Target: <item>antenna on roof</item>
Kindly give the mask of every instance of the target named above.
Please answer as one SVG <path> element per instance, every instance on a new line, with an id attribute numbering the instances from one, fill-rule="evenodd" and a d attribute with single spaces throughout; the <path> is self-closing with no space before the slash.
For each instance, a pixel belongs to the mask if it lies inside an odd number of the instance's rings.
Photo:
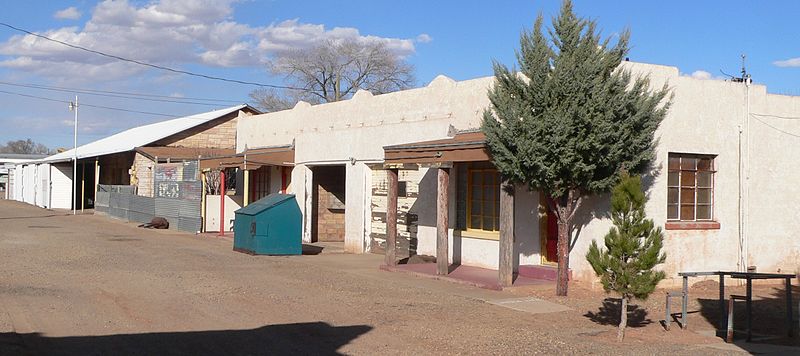
<path id="1" fill-rule="evenodd" d="M 742 62 L 742 69 L 741 71 L 742 76 L 741 78 L 744 83 L 749 84 L 752 82 L 750 73 L 747 73 L 746 66 L 746 56 L 745 54 L 741 54 Z"/>
<path id="2" fill-rule="evenodd" d="M 720 69 L 720 71 L 724 76 L 730 77 L 730 81 L 733 82 L 744 83 L 748 84 L 752 83 L 751 74 L 747 73 L 746 66 L 746 54 L 741 54 L 742 63 L 741 72 L 741 77 L 736 77 L 725 72 Z"/>

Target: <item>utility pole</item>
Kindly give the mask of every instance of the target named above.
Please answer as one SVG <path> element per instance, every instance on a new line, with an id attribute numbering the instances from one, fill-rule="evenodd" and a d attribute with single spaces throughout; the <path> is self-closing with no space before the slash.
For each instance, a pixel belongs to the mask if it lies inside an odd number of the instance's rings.
<path id="1" fill-rule="evenodd" d="M 73 160 L 73 170 L 72 174 L 73 186 L 73 192 L 72 205 L 73 215 L 76 215 L 77 203 L 76 205 L 77 193 L 77 143 L 78 121 L 78 95 L 75 96 L 75 101 L 69 103 L 69 109 L 74 112 L 74 137 Z"/>

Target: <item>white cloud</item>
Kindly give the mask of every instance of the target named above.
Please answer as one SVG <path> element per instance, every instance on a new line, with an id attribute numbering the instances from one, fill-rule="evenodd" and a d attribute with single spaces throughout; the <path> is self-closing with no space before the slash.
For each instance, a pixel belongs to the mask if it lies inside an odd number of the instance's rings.
<path id="1" fill-rule="evenodd" d="M 416 41 L 420 43 L 428 43 L 432 41 L 433 39 L 431 36 L 425 33 L 422 33 L 416 37 Z"/>
<path id="2" fill-rule="evenodd" d="M 792 58 L 784 60 L 774 61 L 773 64 L 779 67 L 800 67 L 800 57 L 795 57 L 797 58 Z"/>
<path id="3" fill-rule="evenodd" d="M 76 7 L 69 7 L 58 11 L 52 16 L 57 19 L 76 20 L 80 18 L 81 14 L 79 10 L 78 11 Z"/>
<path id="4" fill-rule="evenodd" d="M 367 42 L 383 42 L 388 49 L 401 56 L 406 56 L 414 53 L 415 49 L 413 41 L 409 39 L 390 38 L 367 35 L 361 35 L 358 29 L 347 27 L 337 27 L 327 30 L 323 24 L 308 24 L 300 23 L 298 19 L 291 19 L 259 29 L 257 36 L 260 40 L 257 48 L 262 51 L 278 55 L 294 49 L 306 48 L 324 40 L 351 39 Z"/>
<path id="5" fill-rule="evenodd" d="M 710 79 L 712 79 L 712 74 L 706 71 L 700 70 L 696 70 L 698 71 L 695 71 L 690 75 L 692 78 L 705 80 Z"/>
<path id="6" fill-rule="evenodd" d="M 232 18 L 234 0 L 155 0 L 142 4 L 126 0 L 102 0 L 92 11 L 91 16 L 83 28 L 71 27 L 56 28 L 41 32 L 45 36 L 98 51 L 147 62 L 175 67 L 184 64 L 201 64 L 220 67 L 259 67 L 270 57 L 280 56 L 289 50 L 308 47 L 322 40 L 349 39 L 384 42 L 390 50 L 402 56 L 413 55 L 415 39 L 390 38 L 361 34 L 358 29 L 350 27 L 336 27 L 329 29 L 321 24 L 304 23 L 297 19 L 261 26 L 253 26 L 236 22 Z M 84 78 L 101 81 L 139 74 L 147 68 L 74 49 L 29 35 L 16 35 L 0 43 L 0 62 L 0 66 L 37 74 L 59 80 L 80 73 Z M 431 36 L 420 36 L 417 41 L 429 40 Z"/>

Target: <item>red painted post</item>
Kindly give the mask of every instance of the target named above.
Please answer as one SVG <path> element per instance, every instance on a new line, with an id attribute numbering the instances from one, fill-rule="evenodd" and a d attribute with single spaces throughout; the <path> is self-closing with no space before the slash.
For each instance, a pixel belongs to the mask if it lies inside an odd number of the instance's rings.
<path id="1" fill-rule="evenodd" d="M 219 236 L 224 236 L 225 230 L 225 216 L 224 212 L 225 184 L 225 176 L 224 169 L 221 169 L 220 172 L 220 228 Z"/>

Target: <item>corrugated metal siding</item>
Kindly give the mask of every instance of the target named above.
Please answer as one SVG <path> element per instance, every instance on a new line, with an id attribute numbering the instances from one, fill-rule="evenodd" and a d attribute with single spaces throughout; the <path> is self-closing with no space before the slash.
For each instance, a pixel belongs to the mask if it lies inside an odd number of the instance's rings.
<path id="1" fill-rule="evenodd" d="M 72 166 L 67 164 L 53 164 L 50 168 L 50 182 L 51 186 L 50 193 L 51 208 L 62 209 L 71 209 L 72 205 L 71 201 L 72 195 Z"/>
<path id="2" fill-rule="evenodd" d="M 14 193 L 13 200 L 19 201 L 23 201 L 23 194 L 24 180 L 23 175 L 24 167 L 21 165 L 16 165 L 14 172 Z"/>
<path id="3" fill-rule="evenodd" d="M 199 200 L 160 198 L 154 198 L 134 195 L 132 186 L 119 186 L 99 185 L 95 210 L 115 218 L 142 223 L 148 223 L 156 216 L 165 218 L 170 224 L 170 228 L 190 232 L 199 232 L 201 225 L 201 215 Z"/>
<path id="4" fill-rule="evenodd" d="M 36 179 L 36 165 L 28 164 L 24 165 L 23 172 L 23 182 L 22 201 L 29 204 L 35 205 L 36 189 L 37 184 Z"/>
<path id="5" fill-rule="evenodd" d="M 4 198 L 11 200 L 15 200 L 14 196 L 16 187 L 15 188 L 16 170 L 14 167 L 10 167 L 12 168 L 9 168 L 8 177 L 8 181 L 6 189 L 6 197 Z"/>

